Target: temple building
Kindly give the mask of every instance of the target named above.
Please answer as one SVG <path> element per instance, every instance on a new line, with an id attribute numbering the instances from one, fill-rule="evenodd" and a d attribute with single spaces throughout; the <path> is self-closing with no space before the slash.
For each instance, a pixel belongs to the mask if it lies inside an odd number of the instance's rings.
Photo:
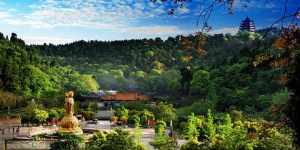
<path id="1" fill-rule="evenodd" d="M 107 91 L 104 91 L 100 90 L 100 91 L 96 93 L 92 93 L 88 95 L 82 96 L 80 97 L 81 101 L 80 104 L 83 105 L 89 104 L 91 102 L 95 102 L 97 106 L 100 110 L 96 113 L 96 118 L 99 119 L 110 119 L 113 115 L 112 111 L 110 110 L 113 108 L 117 108 L 121 106 L 121 104 L 135 102 L 142 102 L 149 103 L 150 106 L 152 103 L 152 97 L 143 94 L 138 92 L 120 92 L 111 90 Z"/>
<path id="2" fill-rule="evenodd" d="M 241 22 L 240 27 L 240 31 L 242 31 L 255 32 L 255 25 L 253 20 L 252 20 L 248 17 L 247 17 Z"/>

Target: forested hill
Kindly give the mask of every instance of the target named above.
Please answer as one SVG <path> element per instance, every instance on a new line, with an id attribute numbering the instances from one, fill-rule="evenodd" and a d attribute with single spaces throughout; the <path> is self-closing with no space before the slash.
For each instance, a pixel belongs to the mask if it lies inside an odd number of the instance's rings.
<path id="1" fill-rule="evenodd" d="M 218 91 L 217 96 L 226 99 L 230 99 L 232 103 L 244 103 L 250 97 L 254 97 L 258 98 L 261 94 L 271 94 L 283 88 L 278 83 L 280 70 L 274 70 L 268 65 L 255 66 L 257 56 L 267 53 L 277 53 L 272 44 L 278 36 L 279 30 L 275 29 L 264 29 L 255 33 L 247 32 L 240 32 L 235 35 L 225 34 L 208 35 L 204 34 L 198 35 L 183 36 L 171 37 L 165 40 L 159 38 L 153 39 L 115 41 L 79 41 L 62 45 L 56 45 L 48 44 L 33 46 L 41 51 L 44 63 L 53 66 L 69 66 L 75 70 L 83 74 L 90 74 L 95 78 L 102 89 L 112 89 L 121 91 L 136 90 L 148 93 L 155 93 L 159 95 L 179 95 L 181 76 L 180 69 L 185 66 L 190 66 L 194 75 L 191 85 L 191 95 L 196 95 L 197 99 L 205 99 L 210 96 L 209 91 L 214 90 Z M 243 101 L 238 101 L 242 97 L 235 94 L 243 94 Z M 226 107 L 232 104 L 225 103 L 222 107 Z M 267 31 L 267 36 L 264 36 Z"/>
<path id="2" fill-rule="evenodd" d="M 22 121 L 34 120 L 38 113 L 48 114 L 45 110 L 49 110 L 49 117 L 52 109 L 58 113 L 60 109 L 55 108 L 63 106 L 63 93 L 70 90 L 75 91 L 76 101 L 83 95 L 100 92 L 98 90 L 136 91 L 149 96 L 158 102 L 154 108 L 138 102 L 124 105 L 115 111 L 127 111 L 128 121 L 133 112 L 137 113 L 150 110 L 157 114 L 166 114 L 174 119 L 174 124 L 176 128 L 189 132 L 184 126 L 193 127 L 197 133 L 202 133 L 196 129 L 197 125 L 191 125 L 203 118 L 197 116 L 208 114 L 203 121 L 209 123 L 208 128 L 213 129 L 216 138 L 217 131 L 225 135 L 238 135 L 238 141 L 243 141 L 239 137 L 248 137 L 248 128 L 244 128 L 252 124 L 249 120 L 258 120 L 264 124 L 253 123 L 254 126 L 249 128 L 252 132 L 258 127 L 260 133 L 269 133 L 267 137 L 257 137 L 254 142 L 261 141 L 262 145 L 273 145 L 278 142 L 282 146 L 292 147 L 291 131 L 284 125 L 288 123 L 286 112 L 290 107 L 288 103 L 290 92 L 286 85 L 287 80 L 288 67 L 283 67 L 287 61 L 279 57 L 287 54 L 281 47 L 289 43 L 275 32 L 266 36 L 259 32 L 240 32 L 235 35 L 225 34 L 209 35 L 203 34 L 170 38 L 166 40 L 154 39 L 103 42 L 99 41 L 79 41 L 62 45 L 27 45 L 13 33 L 10 38 L 0 35 L 0 110 L 10 113 L 10 109 L 18 114 L 22 114 Z M 92 118 L 97 109 L 91 106 L 97 106 L 94 102 L 80 108 L 78 102 L 76 106 L 77 113 Z M 190 71 L 188 80 L 182 73 Z M 227 128 L 230 134 L 217 130 Z M 298 82 L 297 75 L 293 75 L 293 81 Z M 271 143 L 265 143 L 264 139 L 271 139 Z M 232 124 L 230 115 L 223 112 L 231 113 L 233 120 Z M 130 114 L 124 106 L 130 107 Z M 32 99 L 36 99 L 37 106 Z M 174 104 L 175 108 L 168 103 Z M 286 140 L 288 144 L 282 143 Z M 246 124 L 240 127 L 241 123 Z M 212 116 L 212 112 L 217 115 Z M 281 127 L 277 129 L 277 124 Z M 238 125 L 236 129 L 234 125 Z"/>
<path id="3" fill-rule="evenodd" d="M 81 74 L 70 67 L 62 66 L 51 66 L 47 64 L 41 56 L 38 49 L 26 45 L 22 39 L 19 39 L 15 33 L 11 34 L 10 38 L 6 37 L 0 32 L 0 109 L 5 108 L 12 108 L 19 107 L 19 105 L 26 105 L 27 101 L 33 98 L 57 105 L 56 100 L 60 100 L 63 95 L 64 91 L 71 90 L 76 91 L 78 95 L 84 93 L 98 90 L 98 84 L 92 76 L 87 74 Z M 20 102 L 20 101 L 26 100 L 26 102 Z"/>
<path id="4" fill-rule="evenodd" d="M 286 93 L 285 87 L 280 84 L 279 79 L 285 70 L 271 68 L 268 64 L 262 64 L 258 58 L 264 54 L 279 54 L 272 45 L 276 38 L 276 34 L 263 38 L 262 34 L 258 33 L 241 32 L 235 35 L 226 34 L 194 36 L 180 36 L 173 38 L 171 37 L 164 41 L 158 38 L 154 39 L 103 42 L 99 41 L 80 41 L 62 45 L 36 45 L 26 46 L 22 40 L 15 37 L 10 39 L 2 37 L 1 43 L 1 88 L 5 90 L 27 98 L 50 99 L 60 99 L 56 97 L 66 90 L 73 90 L 78 94 L 85 94 L 102 89 L 106 90 L 131 91 L 133 90 L 177 99 L 181 97 L 181 68 L 185 66 L 190 66 L 193 73 L 193 77 L 191 81 L 189 95 L 193 96 L 190 101 L 197 100 L 214 99 L 219 110 L 225 110 L 233 106 L 243 109 L 264 110 L 269 103 L 273 94 Z M 257 63 L 262 65 L 257 66 L 253 64 Z M 184 106 L 190 102 L 185 101 Z M 257 42 L 262 43 L 258 46 Z"/>
<path id="5" fill-rule="evenodd" d="M 152 65 L 151 62 L 158 61 L 169 67 L 173 67 L 175 65 L 180 65 L 185 64 L 189 56 L 193 55 L 195 62 L 199 56 L 194 48 L 195 47 L 188 48 L 188 52 L 183 46 L 187 44 L 193 45 L 197 44 L 197 37 L 192 35 L 183 37 L 183 36 L 170 37 L 165 40 L 159 38 L 149 39 L 114 41 L 78 41 L 71 43 L 59 45 L 48 44 L 40 45 L 33 45 L 32 47 L 39 49 L 42 55 L 53 57 L 65 57 L 72 64 L 86 62 L 94 64 L 107 63 L 111 63 L 121 65 L 129 65 L 133 67 L 137 67 L 144 70 L 149 71 L 147 67 Z M 249 45 L 254 39 L 262 37 L 267 31 L 269 36 L 268 40 L 275 37 L 279 34 L 279 30 L 275 29 L 264 29 L 257 31 L 257 34 L 240 33 L 236 35 L 225 34 L 205 35 L 205 44 L 203 47 L 208 55 L 200 57 L 207 61 L 216 63 L 217 64 L 222 64 L 225 59 L 239 54 L 239 50 L 250 48 Z"/>
<path id="6" fill-rule="evenodd" d="M 175 47 L 178 40 L 174 38 L 170 38 L 166 41 L 162 41 L 159 37 L 154 40 L 151 39 L 137 40 L 111 41 L 112 42 L 94 41 L 79 41 L 68 44 L 54 46 L 53 44 L 45 45 L 47 44 L 36 46 L 40 50 L 43 55 L 48 56 L 53 56 L 55 57 L 60 56 L 70 58 L 74 58 L 78 60 L 78 58 L 87 58 L 85 61 L 92 63 L 106 63 L 123 64 L 127 64 L 133 66 L 143 67 L 150 60 L 146 59 L 150 57 L 155 53 L 157 54 L 154 59 L 160 59 L 165 64 L 172 64 L 171 58 L 174 57 L 174 45 Z"/>

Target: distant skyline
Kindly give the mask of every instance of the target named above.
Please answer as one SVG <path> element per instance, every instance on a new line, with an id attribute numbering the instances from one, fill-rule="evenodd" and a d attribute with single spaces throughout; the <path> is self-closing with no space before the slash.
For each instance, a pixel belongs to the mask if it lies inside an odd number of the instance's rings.
<path id="1" fill-rule="evenodd" d="M 204 0 L 192 0 L 184 7 L 178 9 L 172 17 L 166 13 L 171 6 L 158 3 L 153 3 L 149 0 L 0 0 L 0 32 L 9 35 L 14 32 L 28 44 L 37 44 L 48 43 L 59 44 L 82 40 L 113 40 L 136 39 L 160 37 L 164 39 L 169 36 L 175 36 L 179 34 L 188 34 L 196 32 L 199 28 L 196 23 L 201 6 L 199 2 Z M 283 12 L 284 0 L 250 0 L 247 9 L 243 7 L 245 0 L 236 0 L 234 7 L 234 14 L 230 16 L 226 8 L 219 8 L 214 11 L 209 21 L 212 26 L 211 34 L 218 33 L 237 33 L 241 20 L 248 16 L 255 21 L 257 29 L 263 28 L 269 25 L 281 16 Z M 287 12 L 293 12 L 300 7 L 300 0 L 289 0 Z"/>

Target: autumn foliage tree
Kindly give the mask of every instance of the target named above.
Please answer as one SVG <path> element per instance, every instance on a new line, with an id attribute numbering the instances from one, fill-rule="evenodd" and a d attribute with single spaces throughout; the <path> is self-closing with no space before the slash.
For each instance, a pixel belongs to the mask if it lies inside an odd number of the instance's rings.
<path id="1" fill-rule="evenodd" d="M 274 45 L 278 50 L 282 51 L 282 54 L 277 58 L 272 61 L 272 66 L 275 67 L 283 67 L 287 69 L 287 70 L 286 74 L 281 78 L 283 84 L 284 83 L 288 86 L 290 94 L 290 98 L 288 106 L 287 114 L 293 123 L 293 125 L 297 133 L 298 138 L 300 133 L 300 120 L 298 116 L 300 107 L 300 28 L 297 26 L 289 26 L 291 27 L 285 29 L 282 34 L 276 41 Z M 299 143 L 299 139 L 298 139 L 298 143 Z"/>
<path id="2" fill-rule="evenodd" d="M 272 68 L 284 70 L 278 78 L 278 82 L 283 85 L 288 87 L 289 95 L 289 99 L 288 103 L 285 108 L 285 113 L 290 121 L 296 132 L 296 136 L 298 137 L 298 142 L 299 144 L 300 125 L 300 121 L 298 117 L 300 105 L 300 50 L 299 52 L 300 46 L 300 30 L 299 26 L 295 25 L 289 25 L 288 27 L 283 29 L 281 35 L 274 41 L 273 46 L 275 50 L 275 54 L 265 53 L 256 55 L 254 61 L 255 66 L 262 64 L 267 64 Z M 287 119 L 282 119 L 283 123 L 287 123 Z M 272 107 L 275 109 L 282 109 L 280 108 L 276 108 Z"/>

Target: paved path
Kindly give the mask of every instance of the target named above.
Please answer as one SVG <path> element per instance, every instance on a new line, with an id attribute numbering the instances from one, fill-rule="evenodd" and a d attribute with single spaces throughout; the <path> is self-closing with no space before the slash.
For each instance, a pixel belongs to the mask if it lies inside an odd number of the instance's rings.
<path id="1" fill-rule="evenodd" d="M 49 126 L 45 127 L 41 126 L 39 127 L 20 127 L 20 129 L 19 133 L 15 134 L 13 134 L 12 130 L 8 130 L 4 133 L 6 134 L 0 134 L 0 148 L 1 150 L 4 149 L 4 143 L 5 139 L 11 139 L 17 136 L 20 137 L 29 137 L 35 135 L 47 133 L 48 134 L 54 133 L 56 132 L 58 128 L 54 126 Z"/>
<path id="2" fill-rule="evenodd" d="M 150 144 L 151 141 L 153 141 L 155 133 L 153 128 L 145 129 L 142 128 L 141 131 L 143 135 L 142 134 L 141 141 L 147 149 L 152 150 L 154 150 L 153 146 L 151 145 Z M 127 130 L 133 134 L 134 134 L 135 130 L 134 128 L 128 128 Z"/>
<path id="3" fill-rule="evenodd" d="M 30 136 L 45 133 L 53 133 L 57 131 L 58 127 L 44 127 L 40 126 L 42 127 L 24 127 L 20 128 L 20 131 L 18 136 Z M 154 150 L 153 146 L 149 144 L 151 143 L 150 142 L 154 140 L 155 133 L 153 128 L 141 128 L 142 135 L 141 137 L 141 141 L 147 149 L 152 150 Z M 113 129 L 107 126 L 107 122 L 102 122 L 100 123 L 95 125 L 91 124 L 92 125 L 88 125 L 85 127 L 92 129 L 97 129 L 110 131 Z M 4 135 L 0 135 L 0 149 L 3 149 L 4 147 L 4 139 L 6 139 L 14 137 L 15 136 L 10 133 L 8 133 Z M 125 128 L 123 129 L 127 130 L 133 134 L 137 131 L 133 128 Z M 179 140 L 178 143 L 180 145 L 184 144 L 187 141 L 183 140 Z"/>

